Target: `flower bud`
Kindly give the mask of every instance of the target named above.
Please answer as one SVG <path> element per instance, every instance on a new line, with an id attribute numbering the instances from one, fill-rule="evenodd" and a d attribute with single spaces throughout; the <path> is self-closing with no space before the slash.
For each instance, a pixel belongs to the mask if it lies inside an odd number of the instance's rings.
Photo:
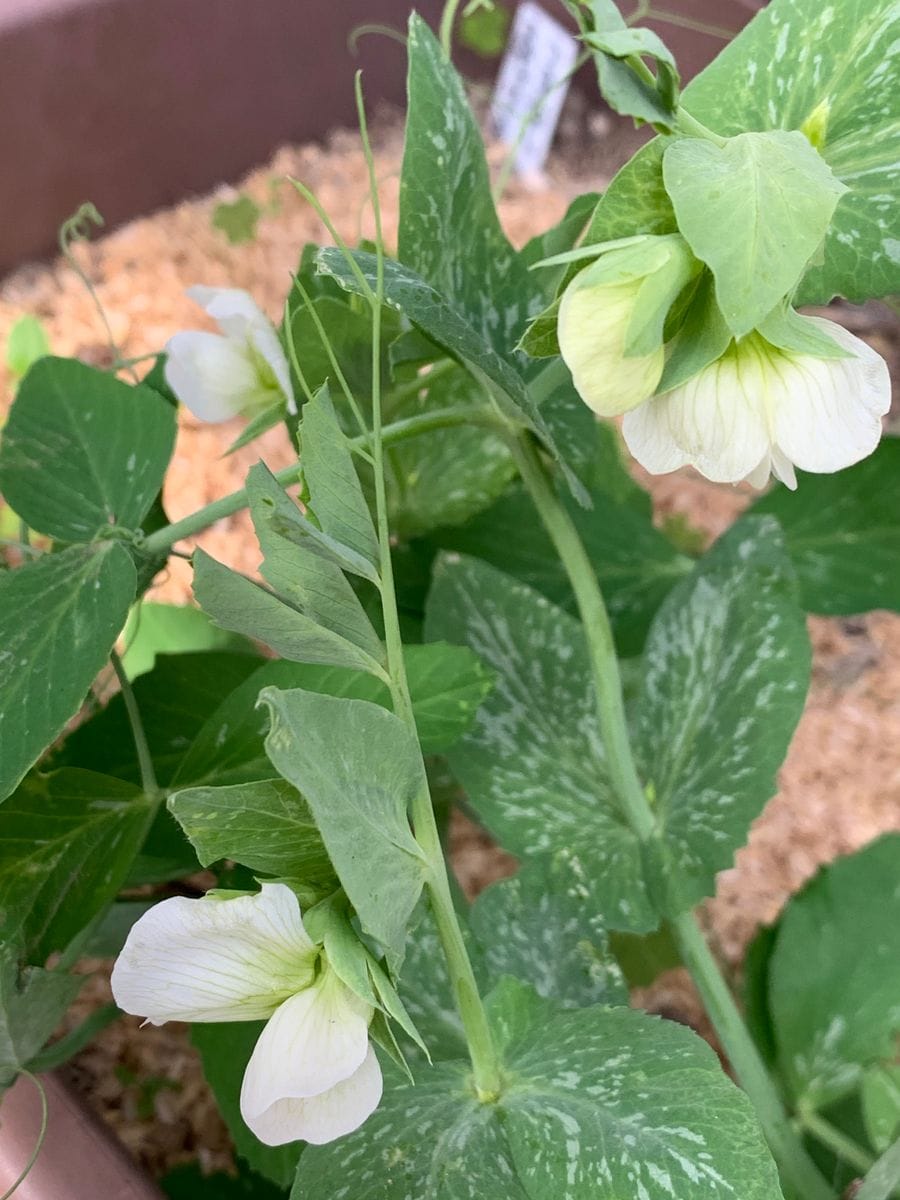
<path id="1" fill-rule="evenodd" d="M 584 402 L 599 415 L 609 417 L 628 411 L 653 395 L 664 369 L 664 327 L 668 313 L 679 294 L 701 269 L 683 238 L 676 234 L 664 236 L 646 236 L 636 243 L 612 248 L 574 278 L 561 297 L 558 332 L 561 355 L 571 371 L 574 384 Z"/>

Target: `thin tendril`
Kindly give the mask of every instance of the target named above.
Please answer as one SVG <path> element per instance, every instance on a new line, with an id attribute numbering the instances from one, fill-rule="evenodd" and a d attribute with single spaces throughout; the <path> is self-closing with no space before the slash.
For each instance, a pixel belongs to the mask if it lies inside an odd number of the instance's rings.
<path id="1" fill-rule="evenodd" d="M 38 1090 L 41 1101 L 41 1122 L 36 1144 L 24 1169 L 10 1187 L 0 1196 L 0 1200 L 9 1200 L 29 1175 L 32 1170 L 45 1142 L 48 1124 L 48 1103 L 45 1087 L 38 1077 L 23 1067 L 20 1073 L 31 1080 Z"/>
<path id="2" fill-rule="evenodd" d="M 58 240 L 62 257 L 77 276 L 91 298 L 104 328 L 109 345 L 114 357 L 114 370 L 127 368 L 136 384 L 139 380 L 129 360 L 123 358 L 116 342 L 107 316 L 93 283 L 73 253 L 72 246 L 78 242 L 89 242 L 91 234 L 91 226 L 101 229 L 104 225 L 103 217 L 92 203 L 88 202 L 81 205 L 73 215 L 63 222 L 59 229 Z"/>

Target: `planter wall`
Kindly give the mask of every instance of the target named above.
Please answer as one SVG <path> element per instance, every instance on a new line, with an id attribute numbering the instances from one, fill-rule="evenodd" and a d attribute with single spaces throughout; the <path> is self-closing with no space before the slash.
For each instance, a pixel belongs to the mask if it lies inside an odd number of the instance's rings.
<path id="1" fill-rule="evenodd" d="M 321 138 L 334 126 L 355 123 L 352 76 L 362 66 L 369 103 L 382 99 L 401 103 L 404 91 L 404 57 L 401 45 L 383 36 L 363 37 L 356 59 L 347 50 L 348 33 L 360 24 L 375 22 L 403 28 L 411 0 L 145 0 L 0 0 L 0 162 L 0 271 L 53 252 L 57 227 L 85 200 L 93 201 L 111 226 L 237 176 L 266 159 L 280 143 Z M 665 7 L 737 30 L 761 4 L 762 0 L 667 0 Z M 657 25 L 692 74 L 718 50 L 722 40 Z M 441 0 L 419 0 L 418 9 L 436 23 Z M 492 66 L 473 59 L 461 61 L 465 70 L 487 73 Z M 558 17 L 562 7 L 553 0 L 540 0 Z M 583 73 L 584 85 L 593 88 L 591 73 Z"/>

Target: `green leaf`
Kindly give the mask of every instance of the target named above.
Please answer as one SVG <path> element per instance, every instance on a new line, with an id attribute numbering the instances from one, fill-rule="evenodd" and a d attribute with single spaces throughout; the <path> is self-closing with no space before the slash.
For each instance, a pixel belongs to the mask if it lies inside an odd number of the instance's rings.
<path id="1" fill-rule="evenodd" d="M 324 533 L 336 543 L 346 546 L 369 565 L 368 579 L 377 579 L 376 567 L 379 561 L 378 541 L 370 512 L 365 500 L 347 440 L 337 421 L 328 388 L 324 387 L 304 406 L 300 434 L 302 471 L 310 496 L 310 505 Z M 355 566 L 356 573 L 364 573 L 360 567 Z"/>
<path id="2" fill-rule="evenodd" d="M 11 374 L 20 380 L 38 360 L 50 354 L 50 346 L 48 336 L 41 322 L 34 316 L 26 314 L 15 321 L 10 330 L 6 345 L 6 364 Z"/>
<path id="3" fill-rule="evenodd" d="M 670 131 L 674 130 L 677 114 L 677 102 L 680 78 L 673 55 L 654 31 L 645 28 L 627 29 L 616 10 L 619 24 L 587 32 L 582 39 L 593 51 L 601 93 L 609 105 L 619 114 L 634 117 L 637 123 L 650 123 Z M 651 58 L 656 64 L 655 84 L 639 76 L 629 62 L 640 63 L 645 58 Z"/>
<path id="4" fill-rule="evenodd" d="M 469 369 L 473 375 L 496 400 L 508 417 L 536 433 L 559 463 L 574 495 L 583 499 L 583 488 L 565 463 L 544 418 L 529 392 L 522 376 L 508 357 L 501 356 L 464 314 L 413 270 L 389 259 L 384 262 L 385 299 L 388 304 L 404 313 L 413 323 Z M 361 294 L 361 284 L 337 248 L 325 248 L 319 252 L 317 260 L 320 270 L 351 292 Z M 353 256 L 369 286 L 374 288 L 376 280 L 376 261 L 373 255 L 358 251 Z"/>
<path id="5" fill-rule="evenodd" d="M 294 1176 L 303 1145 L 296 1142 L 271 1148 L 261 1143 L 245 1124 L 240 1114 L 239 1099 L 243 1076 L 254 1046 L 264 1026 L 263 1022 L 237 1022 L 239 1023 L 195 1024 L 191 1026 L 191 1040 L 200 1052 L 204 1074 L 214 1094 L 220 1112 L 234 1143 L 236 1154 L 254 1171 L 280 1188 L 286 1188 Z"/>
<path id="6" fill-rule="evenodd" d="M 168 807 L 194 848 L 201 865 L 208 866 L 222 858 L 232 859 L 255 871 L 300 884 L 306 889 L 323 890 L 319 885 L 335 882 L 329 859 L 308 806 L 293 786 L 281 779 L 266 779 L 229 786 L 189 788 L 175 792 L 168 800 Z"/>
<path id="7" fill-rule="evenodd" d="M 717 302 L 732 333 L 739 338 L 754 329 L 784 297 L 792 292 L 827 232 L 838 200 L 846 190 L 801 132 L 741 133 L 719 146 L 709 140 L 678 138 L 665 149 L 663 168 L 665 186 L 672 201 L 680 230 L 696 256 L 710 268 L 715 278 Z"/>
<path id="8" fill-rule="evenodd" d="M 19 389 L 0 443 L 0 489 L 8 503 L 31 528 L 66 542 L 89 542 L 112 525 L 137 530 L 158 493 L 175 441 L 175 411 L 151 388 L 127 385 L 111 375 L 74 360 L 48 357 L 36 363 Z"/>
<path id="9" fill-rule="evenodd" d="M 470 913 L 470 926 L 483 947 L 485 966 L 494 980 L 508 974 L 531 984 L 539 995 L 558 1006 L 577 1008 L 599 1003 L 628 1005 L 628 990 L 617 964 L 611 955 L 603 922 L 590 907 L 590 891 L 569 865 L 540 862 L 528 863 L 511 879 L 493 885 L 478 897 Z"/>
<path id="10" fill-rule="evenodd" d="M 591 489 L 592 508 L 585 510 L 574 504 L 568 506 L 603 588 L 620 654 L 629 655 L 640 653 L 653 616 L 669 591 L 690 569 L 690 563 L 652 524 L 649 516 L 628 504 L 618 503 L 596 487 Z M 525 490 L 516 485 L 491 507 L 458 530 L 439 530 L 433 537 L 442 547 L 482 558 L 518 580 L 529 585 L 574 615 L 577 609 L 569 580 Z"/>
<path id="11" fill-rule="evenodd" d="M 583 633 L 577 621 L 536 593 L 477 560 L 447 556 L 438 561 L 426 616 L 427 635 L 468 645 L 497 675 L 497 684 L 480 709 L 474 725 L 448 753 L 449 762 L 480 819 L 505 848 L 520 857 L 562 863 L 584 885 L 584 908 L 613 928 L 642 931 L 654 928 L 657 920 L 644 889 L 638 843 L 614 803 L 598 727 L 592 674 Z"/>
<path id="12" fill-rule="evenodd" d="M 265 748 L 276 770 L 302 792 L 309 805 L 338 876 L 366 932 L 383 946 L 394 970 L 402 959 L 407 925 L 424 883 L 427 862 L 410 829 L 406 811 L 427 782 L 417 741 L 400 719 L 375 704 L 298 690 L 282 691 L 268 686 L 259 697 L 270 709 L 272 727 Z"/>
<path id="13" fill-rule="evenodd" d="M 0 939 L 21 939 L 27 956 L 42 964 L 53 951 L 61 951 L 114 897 L 123 882 L 147 830 L 155 804 L 129 784 L 87 771 L 67 769 L 27 779 L 0 809 Z"/>
<path id="14" fill-rule="evenodd" d="M 260 691 L 269 685 L 284 689 L 302 688 L 306 691 L 370 701 L 391 708 L 390 691 L 384 683 L 363 672 L 278 661 L 264 664 L 213 711 L 198 733 L 179 769 L 176 782 L 183 787 L 190 784 L 234 784 L 266 778 L 272 771 L 263 743 L 270 725 L 266 709 L 256 707 Z M 447 750 L 470 725 L 480 704 L 492 686 L 493 678 L 469 650 L 437 643 L 406 646 L 404 655 L 411 698 L 423 753 L 434 754 Z"/>
<path id="15" fill-rule="evenodd" d="M 255 638 L 272 648 L 277 654 L 295 661 L 348 667 L 383 676 L 383 668 L 370 654 L 298 609 L 288 599 L 255 583 L 213 559 L 201 549 L 194 553 L 194 593 L 198 602 L 217 626 Z"/>
<path id="16" fill-rule="evenodd" d="M 133 692 L 139 710 L 158 782 L 163 789 L 169 787 L 193 741 L 209 716 L 227 695 L 255 671 L 263 660 L 254 655 L 214 651 L 159 656 L 152 671 L 138 677 L 133 683 Z M 103 710 L 72 732 L 60 748 L 53 751 L 48 761 L 50 768 L 72 766 L 102 773 L 135 784 L 140 784 L 140 773 L 127 714 L 121 693 L 117 693 Z"/>
<path id="17" fill-rule="evenodd" d="M 423 19 L 413 12 L 409 22 L 408 112 L 401 179 L 398 259 L 431 285 L 443 300 L 458 311 L 483 342 L 504 358 L 512 353 L 529 319 L 541 308 L 540 284 L 503 233 L 495 208 L 481 134 L 469 106 L 457 72 Z"/>
<path id="18" fill-rule="evenodd" d="M 382 657 L 381 642 L 341 567 L 352 562 L 352 568 L 377 581 L 377 574 L 367 560 L 319 530 L 304 516 L 264 464 L 258 463 L 248 473 L 247 486 L 252 519 L 264 558 L 261 571 L 271 586 L 310 619 L 353 644 L 375 659 Z"/>
<path id="19" fill-rule="evenodd" d="M 887 834 L 862 850 L 823 868 L 807 887 L 791 900 L 779 923 L 769 969 L 769 998 L 782 1077 L 798 1103 L 819 1109 L 858 1087 L 865 1068 L 894 1058 L 900 1025 L 900 956 L 896 954 L 900 912 L 900 834 Z"/>
<path id="20" fill-rule="evenodd" d="M 206 614 L 192 605 L 176 605 L 145 601 L 132 611 L 123 636 L 127 648 L 122 656 L 123 667 L 131 680 L 152 670 L 159 654 L 177 654 L 218 649 L 253 653 L 251 644 L 243 639 L 214 627 Z"/>
<path id="21" fill-rule="evenodd" d="M 5 941 L 0 943 L 0 1087 L 10 1084 L 20 1068 L 25 1067 L 43 1047 L 79 990 L 85 978 L 35 967 L 18 971 L 16 946 Z"/>
<path id="22" fill-rule="evenodd" d="M 251 1171 L 243 1171 L 236 1176 L 221 1173 L 205 1174 L 197 1162 L 173 1169 L 160 1179 L 160 1186 L 169 1200 L 284 1200 L 285 1193 L 282 1188 L 276 1186 Z"/>
<path id="23" fill-rule="evenodd" d="M 900 1064 L 890 1063 L 871 1067 L 863 1075 L 861 1090 L 862 1109 L 866 1130 L 873 1147 L 881 1154 L 900 1137 Z"/>
<path id="24" fill-rule="evenodd" d="M 221 202 L 214 208 L 211 222 L 213 227 L 223 233 L 231 245 L 237 245 L 251 241 L 256 237 L 258 222 L 264 210 L 248 195 L 242 193 L 236 200 L 229 202 Z"/>
<path id="25" fill-rule="evenodd" d="M 900 12 L 893 0 L 843 0 L 838 4 L 823 4 L 818 0 L 773 0 L 686 90 L 682 101 L 690 113 L 725 136 L 749 130 L 805 129 L 834 175 L 851 189 L 839 204 L 825 242 L 824 263 L 810 267 L 797 299 L 801 304 L 824 304 L 838 293 L 855 302 L 900 291 L 900 257 L 894 224 L 900 143 L 900 117 L 890 100 L 900 90 L 900 58 L 895 51 L 900 29 Z"/>
<path id="26" fill-rule="evenodd" d="M 511 455 L 503 439 L 480 426 L 464 425 L 434 430 L 397 444 L 388 452 L 386 478 L 391 531 L 400 538 L 419 536 L 438 526 L 461 524 L 494 501 L 515 473 Z M 422 378 L 422 389 L 402 404 L 391 408 L 392 421 L 425 414 L 440 408 L 477 404 L 484 398 L 475 380 L 461 368 L 454 366 L 430 382 L 428 376 Z"/>
<path id="27" fill-rule="evenodd" d="M 755 503 L 750 514 L 770 514 L 779 520 L 800 582 L 803 603 L 808 611 L 828 615 L 846 615 L 881 609 L 900 611 L 900 498 L 895 484 L 900 474 L 900 438 L 885 438 L 873 455 L 837 475 L 799 475 L 800 485 L 794 493 L 779 485 Z"/>
<path id="28" fill-rule="evenodd" d="M 802 711 L 809 680 L 810 652 L 804 617 L 796 599 L 794 578 L 775 521 L 758 519 L 728 533 L 669 596 L 654 621 L 644 654 L 645 671 L 637 718 L 636 751 L 651 793 L 669 876 L 667 906 L 679 913 L 713 892 L 715 874 L 732 863 L 734 851 L 745 842 L 749 827 L 776 790 L 775 779 Z"/>
<path id="29" fill-rule="evenodd" d="M 713 1051 L 689 1030 L 633 1011 L 595 1008 L 557 1014 L 508 1046 L 504 1088 L 498 1100 L 482 1105 L 473 1094 L 467 1064 L 442 1064 L 422 1074 L 413 1088 L 389 1076 L 383 1102 L 358 1132 L 329 1146 L 307 1148 L 291 1195 L 296 1200 L 314 1195 L 319 1200 L 409 1200 L 459 1200 L 492 1197 L 509 1200 L 617 1200 L 638 1195 L 645 1200 L 670 1200 L 674 1196 L 718 1200 L 725 1194 L 747 1200 L 781 1200 L 778 1176 L 746 1097 L 726 1078 Z"/>
<path id="30" fill-rule="evenodd" d="M 309 557 L 320 558 L 343 571 L 347 571 L 378 585 L 379 575 L 376 566 L 366 557 L 329 534 L 307 517 L 287 494 L 263 462 L 254 465 L 248 474 L 247 485 L 251 511 L 262 544 L 262 537 L 268 534 L 291 544 L 296 559 L 296 547 L 304 552 L 300 568 L 292 574 L 302 577 Z M 273 564 L 280 581 L 291 579 L 291 573 L 283 562 Z M 277 581 L 271 577 L 273 563 L 266 572 L 265 563 L 263 569 L 272 584 Z"/>
<path id="31" fill-rule="evenodd" d="M 94 678 L 107 661 L 111 649 L 123 625 L 135 593 L 135 568 L 126 550 L 119 543 L 107 542 L 93 546 L 72 547 L 57 554 L 45 555 L 16 570 L 0 573 L 0 733 L 3 749 L 0 771 L 0 800 L 9 795 L 25 773 L 77 712 Z"/>

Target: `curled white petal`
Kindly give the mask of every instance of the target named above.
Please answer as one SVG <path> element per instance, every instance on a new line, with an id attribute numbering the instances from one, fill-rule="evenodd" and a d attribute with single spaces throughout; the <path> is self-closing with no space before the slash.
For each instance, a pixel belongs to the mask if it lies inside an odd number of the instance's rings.
<path id="1" fill-rule="evenodd" d="M 854 357 L 826 360 L 805 356 L 795 358 L 781 374 L 783 393 L 774 397 L 773 412 L 774 442 L 788 459 L 802 470 L 817 473 L 834 472 L 861 460 L 875 451 L 882 433 L 882 418 L 890 409 L 891 389 L 888 365 L 870 346 L 836 323 L 821 318 L 807 317 L 809 321 L 819 326 Z"/>
<path id="2" fill-rule="evenodd" d="M 795 466 L 810 472 L 834 472 L 857 462 L 875 450 L 882 432 L 881 418 L 890 408 L 891 393 L 888 367 L 876 352 L 842 327 L 821 318 L 803 318 L 818 325 L 853 356 L 839 359 L 822 359 L 776 349 L 753 334 L 687 382 L 624 415 L 623 436 L 634 457 L 651 473 L 665 473 L 688 464 L 713 481 L 736 482 L 745 479 L 760 488 L 772 473 L 790 487 L 796 487 Z"/>
<path id="3" fill-rule="evenodd" d="M 559 309 L 558 334 L 561 355 L 571 372 L 576 390 L 587 405 L 600 416 L 612 416 L 626 411 L 650 397 L 660 380 L 664 364 L 664 352 L 661 344 L 652 354 L 639 357 L 625 357 L 625 342 L 641 281 L 588 286 L 577 276 L 563 294 Z"/>
<path id="4" fill-rule="evenodd" d="M 290 411 L 296 412 L 287 359 L 272 324 L 250 295 L 242 289 L 218 288 L 197 285 L 187 290 L 188 296 L 201 306 L 218 324 L 226 338 L 236 345 L 252 348 L 253 354 L 267 366 L 287 402 Z"/>
<path id="5" fill-rule="evenodd" d="M 287 1098 L 277 1101 L 256 1117 L 244 1119 L 252 1131 L 266 1145 L 279 1145 L 298 1140 L 323 1145 L 358 1129 L 377 1107 L 381 1099 L 383 1085 L 381 1069 L 374 1051 L 370 1046 L 362 1063 L 351 1076 L 318 1095 L 305 1098 Z"/>
<path id="6" fill-rule="evenodd" d="M 378 1104 L 381 1092 L 381 1073 L 368 1044 L 368 1027 L 373 1011 L 347 988 L 328 968 L 318 982 L 286 1000 L 271 1017 L 256 1044 L 244 1076 L 240 1102 L 242 1117 L 252 1131 L 268 1145 L 299 1139 L 324 1142 L 356 1128 Z"/>
<path id="7" fill-rule="evenodd" d="M 316 948 L 304 930 L 296 894 L 283 884 L 264 884 L 259 894 L 222 900 L 173 898 L 155 905 L 134 924 L 112 972 L 112 991 L 118 1006 L 157 1025 L 170 1020 L 203 1021 L 261 1020 L 270 1016 L 285 1000 L 313 982 Z"/>
<path id="8" fill-rule="evenodd" d="M 201 331 L 186 331 L 175 334 L 166 345 L 165 377 L 169 386 L 181 402 L 201 420 L 215 423 L 229 420 L 258 405 L 265 397 L 254 362 L 244 349 L 219 335 Z"/>

